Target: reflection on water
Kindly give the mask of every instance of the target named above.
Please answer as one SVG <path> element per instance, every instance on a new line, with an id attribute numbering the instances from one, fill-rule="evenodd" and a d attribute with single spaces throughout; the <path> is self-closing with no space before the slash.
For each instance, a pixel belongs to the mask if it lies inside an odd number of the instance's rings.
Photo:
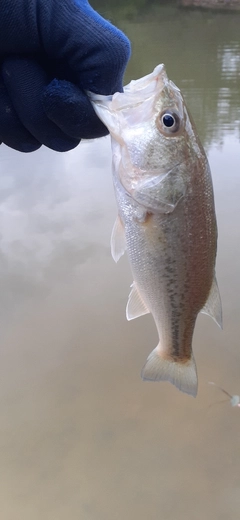
<path id="1" fill-rule="evenodd" d="M 25 156 L 1 146 L 0 179 L 0 267 L 1 291 L 0 304 L 1 350 L 0 378 L 1 446 L 1 517 L 5 520 L 66 520 L 110 520 L 158 518 L 185 520 L 238 518 L 240 505 L 238 435 L 240 417 L 238 408 L 231 408 L 229 403 L 208 407 L 222 398 L 220 390 L 207 384 L 211 380 L 234 394 L 240 394 L 239 311 L 240 273 L 239 269 L 240 219 L 239 133 L 240 123 L 239 100 L 239 19 L 237 14 L 186 11 L 171 4 L 162 6 L 157 2 L 139 2 L 132 13 L 106 8 L 104 13 L 124 29 L 132 40 L 133 56 L 126 75 L 126 81 L 150 72 L 160 61 L 165 63 L 169 75 L 183 91 L 208 153 L 213 175 L 219 231 L 219 244 L 217 270 L 224 311 L 224 331 L 220 332 L 214 323 L 204 315 L 199 317 L 194 337 L 194 350 L 199 372 L 199 397 L 194 400 L 178 392 L 169 384 L 143 384 L 139 374 L 146 357 L 156 344 L 157 336 L 151 316 L 147 316 L 129 323 L 125 321 L 125 309 L 131 278 L 126 258 L 116 266 L 110 256 L 109 239 L 116 212 L 110 173 L 111 163 L 109 138 L 82 144 L 74 151 L 61 155 L 43 148 L 34 154 Z"/>
<path id="2" fill-rule="evenodd" d="M 116 17 L 114 10 L 106 10 L 99 1 L 95 0 L 94 7 L 100 6 L 100 12 L 106 15 L 123 29 L 131 39 L 133 50 L 133 57 L 129 65 L 126 76 L 126 82 L 152 71 L 156 64 L 164 62 L 169 76 L 177 84 L 184 94 L 196 122 L 203 141 L 207 148 L 212 142 L 221 143 L 226 127 L 226 132 L 233 131 L 239 136 L 240 130 L 240 107 L 239 100 L 240 78 L 240 44 L 239 35 L 240 13 L 185 10 L 170 2 L 170 6 L 160 2 L 150 2 L 148 9 L 145 2 L 138 7 L 134 16 L 126 19 Z"/>

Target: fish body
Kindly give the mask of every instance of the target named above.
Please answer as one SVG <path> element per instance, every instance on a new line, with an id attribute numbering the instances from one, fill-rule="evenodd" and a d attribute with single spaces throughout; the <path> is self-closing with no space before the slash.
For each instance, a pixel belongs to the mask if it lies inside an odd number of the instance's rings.
<path id="1" fill-rule="evenodd" d="M 113 158 L 113 179 L 118 209 L 118 215 L 112 234 L 112 255 L 116 261 L 127 250 L 133 275 L 133 283 L 126 310 L 128 320 L 150 312 L 153 316 L 159 334 L 159 343 L 148 358 L 142 372 L 143 380 L 168 380 L 181 390 L 194 396 L 197 394 L 197 373 L 192 351 L 192 340 L 196 319 L 200 311 L 210 314 L 220 326 L 222 318 L 220 297 L 215 276 L 215 264 L 217 245 L 217 229 L 212 182 L 208 161 L 179 89 L 168 78 L 163 65 L 158 65 L 151 74 L 131 83 L 120 93 L 108 98 L 96 95 L 93 99 L 94 108 L 111 133 Z"/>

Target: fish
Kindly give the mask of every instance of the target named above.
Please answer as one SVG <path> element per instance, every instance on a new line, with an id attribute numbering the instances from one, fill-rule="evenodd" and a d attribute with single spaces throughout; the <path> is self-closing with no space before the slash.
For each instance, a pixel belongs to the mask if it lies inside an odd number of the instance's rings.
<path id="1" fill-rule="evenodd" d="M 109 97 L 88 93 L 96 113 L 110 132 L 112 147 L 113 181 L 118 211 L 111 238 L 111 253 L 116 262 L 127 251 L 133 277 L 133 281 L 126 309 L 126 316 L 129 321 L 151 312 L 157 328 L 159 339 L 158 345 L 149 355 L 141 374 L 143 380 L 170 382 L 183 392 L 196 398 L 198 386 L 197 370 L 192 350 L 193 334 L 197 317 L 200 312 L 210 315 L 222 328 L 222 306 L 215 271 L 217 244 L 217 228 L 212 180 L 208 161 L 195 127 L 180 90 L 168 77 L 164 65 L 160 64 L 149 74 L 137 80 L 131 81 L 123 90 Z"/>

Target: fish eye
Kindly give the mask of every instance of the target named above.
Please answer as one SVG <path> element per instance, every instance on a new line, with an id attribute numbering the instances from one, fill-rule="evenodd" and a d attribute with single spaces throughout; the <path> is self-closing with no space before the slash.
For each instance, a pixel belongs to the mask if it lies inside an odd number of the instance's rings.
<path id="1" fill-rule="evenodd" d="M 170 114 L 165 114 L 162 118 L 163 123 L 167 128 L 171 128 L 170 127 L 174 126 L 175 122 L 175 121 L 174 117 Z"/>
<path id="2" fill-rule="evenodd" d="M 168 135 L 170 135 L 177 132 L 179 130 L 180 126 L 180 119 L 177 113 L 170 110 L 166 110 L 160 115 L 161 129 Z"/>

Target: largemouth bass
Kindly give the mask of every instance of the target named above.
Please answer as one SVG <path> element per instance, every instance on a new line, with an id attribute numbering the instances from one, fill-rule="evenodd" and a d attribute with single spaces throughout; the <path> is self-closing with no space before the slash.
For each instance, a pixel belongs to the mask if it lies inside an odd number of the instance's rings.
<path id="1" fill-rule="evenodd" d="M 170 381 L 180 390 L 195 397 L 197 393 L 197 372 L 192 350 L 192 340 L 196 319 L 200 311 L 210 315 L 222 327 L 221 302 L 215 275 L 215 265 L 217 242 L 217 229 L 212 182 L 208 161 L 180 91 L 173 82 L 168 79 L 164 65 L 158 65 L 152 73 L 126 86 L 123 92 L 107 97 L 91 95 L 92 102 L 98 116 L 108 128 L 112 139 L 113 167 L 113 179 L 118 209 L 118 216 L 113 229 L 111 244 L 112 256 L 116 262 L 127 249 L 134 280 L 127 305 L 126 314 L 128 321 L 151 312 L 159 334 L 159 343 L 149 356 L 142 371 L 142 379 L 154 381 Z"/>

